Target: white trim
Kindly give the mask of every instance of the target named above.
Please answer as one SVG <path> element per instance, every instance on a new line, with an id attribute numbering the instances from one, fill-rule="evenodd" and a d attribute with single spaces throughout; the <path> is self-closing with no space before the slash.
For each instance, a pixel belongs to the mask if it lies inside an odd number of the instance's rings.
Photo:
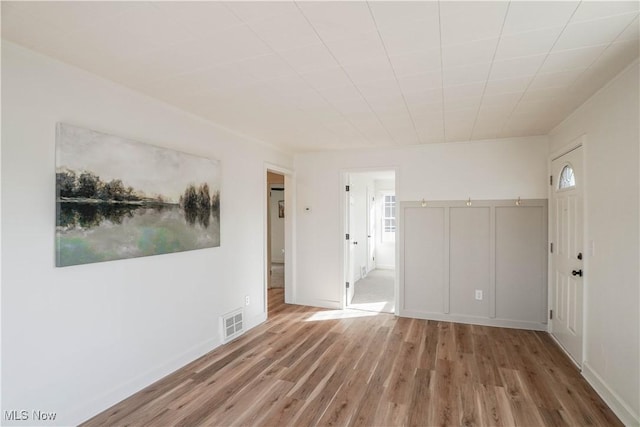
<path id="1" fill-rule="evenodd" d="M 284 259 L 285 263 L 284 283 L 285 303 L 296 303 L 296 268 L 295 264 L 296 258 L 296 188 L 295 173 L 293 170 L 265 161 L 263 175 L 263 205 L 264 209 L 263 220 L 263 283 L 264 301 L 263 314 L 266 318 L 268 311 L 268 294 L 267 296 L 269 268 L 267 263 L 268 241 L 268 200 L 268 183 L 267 172 L 274 172 L 285 176 L 285 239 L 284 243 L 285 253 Z"/>
<path id="2" fill-rule="evenodd" d="M 410 310 L 402 310 L 402 317 L 448 322 L 496 327 L 510 328 L 539 331 L 546 331 L 546 324 L 534 322 L 521 321 L 504 319 L 480 317 L 452 314 L 448 314 L 432 312 L 425 312 Z"/>
<path id="3" fill-rule="evenodd" d="M 385 172 L 394 171 L 394 180 L 396 200 L 396 210 L 399 206 L 398 190 L 399 188 L 399 167 L 395 166 L 390 166 L 386 167 L 382 166 L 380 167 L 350 168 L 340 169 L 340 188 L 339 192 L 340 196 L 340 202 L 341 232 L 339 236 L 341 251 L 341 258 L 343 262 L 342 272 L 341 276 L 342 280 L 338 283 L 340 296 L 340 309 L 346 309 L 346 293 L 344 288 L 345 280 L 348 274 L 346 262 L 347 255 L 344 243 L 345 234 L 347 232 L 345 199 L 343 191 L 348 181 L 347 179 L 350 174 L 373 172 Z M 399 299 L 399 285 L 400 281 L 398 269 L 395 268 L 394 284 L 395 310 L 395 315 L 399 316 L 399 305 L 397 302 Z M 398 265 L 399 257 L 400 243 L 398 237 L 400 231 L 401 223 L 399 219 L 398 211 L 396 211 L 396 228 L 395 251 L 396 266 Z M 325 305 L 313 303 L 314 304 L 303 304 L 324 307 L 328 307 Z M 318 300 L 323 302 L 326 300 Z"/>
<path id="4" fill-rule="evenodd" d="M 596 371 L 592 369 L 589 363 L 586 360 L 583 365 L 582 375 L 609 407 L 626 426 L 640 426 L 640 415 L 635 413 L 632 409 L 614 390 L 610 388 L 604 380 Z"/>

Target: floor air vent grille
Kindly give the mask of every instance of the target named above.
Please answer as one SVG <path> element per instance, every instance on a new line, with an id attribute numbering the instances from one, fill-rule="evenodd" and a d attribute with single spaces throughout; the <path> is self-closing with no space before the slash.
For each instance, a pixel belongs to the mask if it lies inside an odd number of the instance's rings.
<path id="1" fill-rule="evenodd" d="M 232 312 L 222 316 L 222 330 L 224 339 L 223 340 L 225 343 L 231 340 L 240 335 L 244 332 L 244 325 L 243 312 L 241 308 Z"/>

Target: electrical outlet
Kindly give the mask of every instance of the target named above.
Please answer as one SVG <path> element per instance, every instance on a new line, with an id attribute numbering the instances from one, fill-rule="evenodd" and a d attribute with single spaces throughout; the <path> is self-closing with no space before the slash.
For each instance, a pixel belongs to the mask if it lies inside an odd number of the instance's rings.
<path id="1" fill-rule="evenodd" d="M 246 295 L 245 298 L 245 304 L 246 306 L 250 305 L 250 299 L 249 295 Z"/>
<path id="2" fill-rule="evenodd" d="M 478 300 L 483 300 L 483 291 L 481 290 L 475 290 L 475 299 Z"/>

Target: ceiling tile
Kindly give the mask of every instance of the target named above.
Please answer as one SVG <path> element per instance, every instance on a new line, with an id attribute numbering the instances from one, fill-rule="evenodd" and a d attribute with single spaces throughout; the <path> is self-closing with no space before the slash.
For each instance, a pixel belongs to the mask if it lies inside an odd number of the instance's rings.
<path id="1" fill-rule="evenodd" d="M 374 16 L 377 27 L 381 32 L 385 32 L 389 30 L 417 30 L 426 27 L 439 28 L 439 18 L 438 3 L 425 1 L 419 2 L 404 1 L 390 2 L 381 1 L 379 2 L 370 2 L 369 5 Z"/>
<path id="2" fill-rule="evenodd" d="M 576 12 L 570 22 L 575 22 L 588 21 L 605 17 L 623 14 L 634 13 L 638 12 L 640 3 L 637 1 L 582 1 Z"/>
<path id="3" fill-rule="evenodd" d="M 564 27 L 571 17 L 580 2 L 578 1 L 514 1 L 509 3 L 509 9 L 502 33 L 503 36 L 553 27 Z"/>
<path id="4" fill-rule="evenodd" d="M 529 87 L 531 90 L 548 88 L 553 87 L 565 87 L 570 85 L 586 70 L 586 67 L 573 69 L 551 73 L 541 74 L 536 75 Z"/>
<path id="5" fill-rule="evenodd" d="M 468 65 L 492 62 L 496 49 L 498 38 L 481 40 L 455 45 L 443 46 L 442 51 L 442 62 L 444 68 L 453 68 Z"/>
<path id="6" fill-rule="evenodd" d="M 332 53 L 342 65 L 346 65 L 371 60 L 386 58 L 386 54 L 377 32 L 376 32 L 333 41 L 327 41 L 326 44 Z"/>
<path id="7" fill-rule="evenodd" d="M 389 79 L 364 82 L 358 82 L 357 86 L 361 94 L 366 97 L 387 96 L 400 96 L 400 89 L 398 83 L 394 78 Z"/>
<path id="8" fill-rule="evenodd" d="M 366 2 L 299 2 L 297 4 L 311 24 L 325 42 L 338 40 L 363 34 L 376 32 L 376 27 Z"/>
<path id="9" fill-rule="evenodd" d="M 341 67 L 334 67 L 332 68 L 328 68 L 310 71 L 302 74 L 302 78 L 315 88 L 319 90 L 335 87 L 347 86 L 353 83 L 351 81 L 345 72 Z"/>
<path id="10" fill-rule="evenodd" d="M 165 2 L 157 2 L 153 4 L 168 18 L 185 27 L 188 32 L 196 37 L 209 37 L 226 29 L 238 25 L 242 25 L 242 21 L 222 3 L 218 2 L 175 2 L 167 1 Z M 88 3 L 89 4 L 96 4 L 96 2 Z"/>
<path id="11" fill-rule="evenodd" d="M 585 68 L 591 65 L 602 53 L 607 48 L 608 44 L 592 46 L 588 47 L 561 51 L 554 51 L 546 58 L 542 68 L 538 71 L 541 73 L 548 73 L 562 71 L 577 68 Z"/>
<path id="12" fill-rule="evenodd" d="M 499 37 L 507 9 L 509 3 L 497 1 L 484 1 L 480 2 L 466 1 L 452 2 L 439 2 L 443 45 L 457 44 L 476 40 Z"/>
<path id="13" fill-rule="evenodd" d="M 485 82 L 480 83 L 475 83 L 456 86 L 444 87 L 444 99 L 445 103 L 460 99 L 464 99 L 470 97 L 481 97 L 485 87 Z"/>
<path id="14" fill-rule="evenodd" d="M 356 84 L 380 80 L 387 80 L 394 79 L 395 75 L 387 57 L 379 60 L 368 61 L 360 63 L 345 65 L 343 67 L 345 71 Z"/>
<path id="15" fill-rule="evenodd" d="M 282 51 L 299 48 L 304 46 L 315 45 L 321 42 L 313 28 L 309 24 L 303 15 L 296 9 L 289 13 L 273 16 L 263 20 L 252 22 L 249 25 L 261 39 L 273 49 L 277 51 Z"/>
<path id="16" fill-rule="evenodd" d="M 502 36 L 495 57 L 496 60 L 503 60 L 518 57 L 545 54 L 550 51 L 562 31 L 562 27 L 553 27 L 544 29 Z"/>
<path id="17" fill-rule="evenodd" d="M 319 69 L 335 67 L 339 65 L 335 59 L 323 43 L 320 43 L 290 50 L 280 51 L 279 53 L 284 60 L 295 70 L 300 73 L 302 73 Z"/>
<path id="18" fill-rule="evenodd" d="M 489 75 L 489 69 L 491 65 L 489 62 L 484 64 L 476 64 L 472 66 L 468 66 L 446 69 L 443 72 L 442 80 L 445 87 L 486 81 Z"/>
<path id="19" fill-rule="evenodd" d="M 522 93 L 525 90 L 532 80 L 533 76 L 525 76 L 511 79 L 493 80 L 488 81 L 485 91 L 485 95 L 494 95 L 511 93 L 518 92 Z"/>
<path id="20" fill-rule="evenodd" d="M 558 40 L 554 47 L 554 51 L 578 48 L 609 43 L 615 40 L 617 36 L 621 34 L 636 16 L 632 14 L 624 14 L 595 20 L 578 22 L 569 24 Z"/>
<path id="21" fill-rule="evenodd" d="M 292 2 L 288 2 L 244 1 L 239 2 L 233 1 L 228 1 L 223 4 L 236 15 L 241 21 L 249 23 L 271 18 L 283 14 L 295 12 L 297 6 Z"/>
<path id="22" fill-rule="evenodd" d="M 394 30 L 381 32 L 383 42 L 387 52 L 391 56 L 400 55 L 417 52 L 423 52 L 438 48 L 440 48 L 440 43 L 439 30 L 437 26 L 428 26 L 426 25 L 417 29 L 412 29 Z"/>
<path id="23" fill-rule="evenodd" d="M 400 77 L 420 74 L 434 70 L 440 70 L 441 67 L 440 48 L 421 52 L 415 52 L 413 53 L 389 57 L 395 72 L 396 76 Z"/>
<path id="24" fill-rule="evenodd" d="M 403 93 L 416 92 L 422 92 L 427 90 L 441 87 L 442 83 L 442 78 L 441 74 L 438 70 L 437 72 L 424 73 L 418 75 L 401 77 L 398 80 Z"/>
<path id="25" fill-rule="evenodd" d="M 497 80 L 521 77 L 522 76 L 535 75 L 538 70 L 547 56 L 545 53 L 540 55 L 518 57 L 506 60 L 494 61 L 491 68 L 490 80 Z"/>

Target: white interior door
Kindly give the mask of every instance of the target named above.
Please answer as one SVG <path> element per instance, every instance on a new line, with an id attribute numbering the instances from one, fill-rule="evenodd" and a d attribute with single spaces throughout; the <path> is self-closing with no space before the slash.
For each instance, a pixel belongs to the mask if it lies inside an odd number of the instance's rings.
<path id="1" fill-rule="evenodd" d="M 551 217 L 553 251 L 551 255 L 552 263 L 551 292 L 552 318 L 550 319 L 551 333 L 581 367 L 582 361 L 583 323 L 583 289 L 584 277 L 583 260 L 584 256 L 583 239 L 583 193 L 584 189 L 583 174 L 583 151 L 580 147 L 552 161 L 552 219 Z"/>
<path id="2" fill-rule="evenodd" d="M 375 256 L 376 234 L 375 232 L 376 228 L 376 210 L 374 192 L 367 190 L 368 215 L 367 222 L 367 270 L 370 271 L 375 269 Z"/>
<path id="3" fill-rule="evenodd" d="M 353 266 L 355 257 L 354 254 L 353 236 L 352 235 L 354 230 L 353 223 L 353 211 L 352 207 L 353 201 L 349 188 L 351 184 L 349 175 L 348 174 L 346 179 L 345 198 L 345 268 L 346 278 L 345 276 L 346 290 L 345 304 L 350 306 L 354 293 L 354 268 Z"/>

